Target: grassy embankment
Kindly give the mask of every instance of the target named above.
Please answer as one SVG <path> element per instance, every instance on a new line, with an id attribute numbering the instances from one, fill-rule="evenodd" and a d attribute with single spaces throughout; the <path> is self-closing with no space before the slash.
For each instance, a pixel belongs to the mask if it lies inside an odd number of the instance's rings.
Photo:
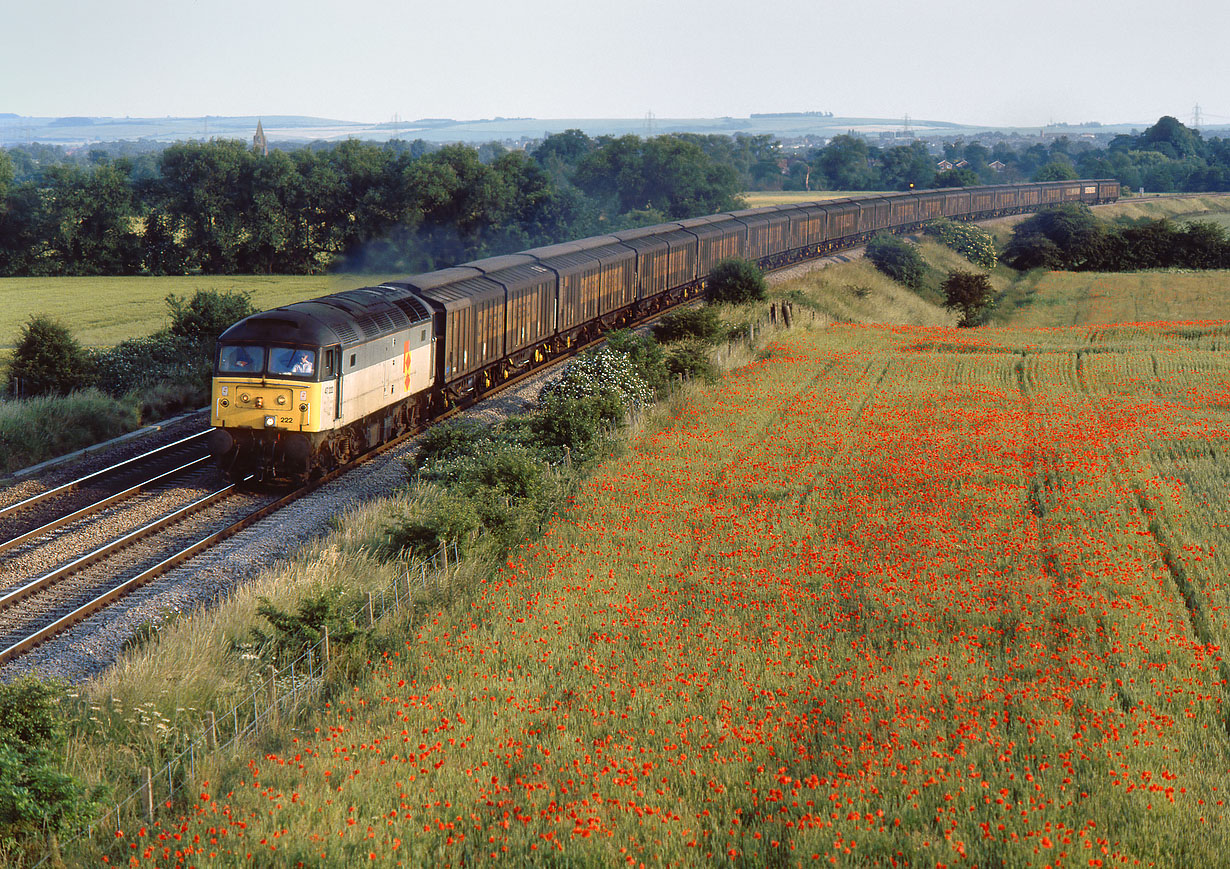
<path id="1" fill-rule="evenodd" d="M 160 864 L 189 845 L 195 865 L 343 863 L 372 857 L 378 865 L 507 861 L 522 863 L 792 863 L 820 855 L 847 864 L 908 863 L 1217 862 L 1228 847 L 1223 794 L 1230 763 L 1224 666 L 1210 650 L 1230 642 L 1225 527 L 1213 505 L 1224 502 L 1230 483 L 1218 460 L 1230 431 L 1223 323 L 1058 330 L 816 327 L 830 319 L 945 323 L 946 314 L 923 303 L 911 310 L 864 265 L 850 264 L 778 288 L 796 299 L 797 329 L 774 337 L 768 357 L 744 362 L 715 389 L 688 388 L 644 422 L 561 512 L 546 538 L 527 545 L 501 566 L 468 564 L 408 619 L 382 626 L 371 657 L 347 659 L 356 683 L 339 682 L 325 708 L 282 726 L 237 756 L 208 760 L 180 839 L 142 838 Z M 396 570 L 370 554 L 387 502 L 345 514 L 339 531 L 208 614 L 182 622 L 85 690 L 81 701 L 101 708 L 73 740 L 74 771 L 124 781 L 129 770 L 260 678 L 245 648 L 261 593 L 288 609 L 310 591 L 381 586 Z M 1045 282 L 1037 290 L 1063 318 L 1087 316 L 1072 296 Z M 1106 316 L 1136 308 L 1127 283 L 1107 286 Z M 937 274 L 950 266 L 927 247 Z"/>

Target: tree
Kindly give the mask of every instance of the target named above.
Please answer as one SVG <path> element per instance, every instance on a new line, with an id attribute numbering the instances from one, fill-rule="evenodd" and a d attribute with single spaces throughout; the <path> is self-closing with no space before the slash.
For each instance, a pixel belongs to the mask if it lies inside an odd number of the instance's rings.
<path id="1" fill-rule="evenodd" d="M 833 138 L 819 155 L 819 166 L 827 180 L 830 188 L 838 190 L 860 190 L 873 189 L 876 185 L 876 174 L 870 167 L 871 150 L 865 140 L 860 137 L 848 135 L 840 135 Z"/>
<path id="2" fill-rule="evenodd" d="M 706 299 L 712 303 L 727 303 L 738 304 L 750 301 L 766 299 L 767 295 L 767 287 L 762 272 L 755 264 L 745 259 L 731 258 L 719 262 L 712 271 L 706 285 Z"/>
<path id="3" fill-rule="evenodd" d="M 1033 180 L 1039 182 L 1072 180 L 1079 177 L 1070 163 L 1058 161 L 1051 161 L 1042 166 L 1034 173 Z"/>
<path id="4" fill-rule="evenodd" d="M 6 150 L 0 150 L 0 214 L 3 214 L 5 207 L 5 201 L 8 195 L 10 187 L 14 179 L 15 171 L 11 159 Z"/>
<path id="5" fill-rule="evenodd" d="M 988 275 L 981 273 L 954 271 L 949 273 L 941 287 L 945 297 L 945 307 L 959 313 L 958 327 L 970 327 L 981 325 L 994 304 L 995 294 Z"/>
<path id="6" fill-rule="evenodd" d="M 865 247 L 865 255 L 882 273 L 916 291 L 921 285 L 926 272 L 926 264 L 915 247 L 900 239 L 885 232 L 874 237 Z"/>
<path id="7" fill-rule="evenodd" d="M 934 162 L 924 143 L 917 141 L 907 146 L 899 146 L 887 149 L 882 153 L 880 171 L 881 183 L 884 187 L 898 190 L 919 189 L 932 186 L 935 177 Z"/>
<path id="8" fill-rule="evenodd" d="M 1192 130 L 1171 116 L 1163 116 L 1140 136 L 1140 143 L 1144 148 L 1161 151 L 1171 157 L 1197 156 L 1205 149 L 1198 130 Z"/>
<path id="9" fill-rule="evenodd" d="M 945 170 L 935 174 L 931 185 L 936 188 L 977 186 L 981 183 L 976 173 L 968 168 Z"/>
<path id="10" fill-rule="evenodd" d="M 1004 261 L 1018 270 L 1038 267 L 1078 269 L 1091 261 L 1099 261 L 1103 258 L 1101 252 L 1105 239 L 1105 233 L 1101 224 L 1088 207 L 1082 203 L 1067 203 L 1043 209 L 1015 226 L 1012 237 L 1003 254 Z"/>
<path id="11" fill-rule="evenodd" d="M 44 315 L 35 315 L 23 327 L 10 365 L 9 376 L 10 392 L 20 397 L 53 394 L 65 394 L 84 385 L 89 365 L 87 354 L 65 326 Z"/>
<path id="12" fill-rule="evenodd" d="M 570 178 L 580 161 L 596 147 L 596 142 L 580 129 L 569 129 L 560 133 L 549 135 L 543 141 L 533 152 L 533 159 L 546 170 L 565 178 Z"/>

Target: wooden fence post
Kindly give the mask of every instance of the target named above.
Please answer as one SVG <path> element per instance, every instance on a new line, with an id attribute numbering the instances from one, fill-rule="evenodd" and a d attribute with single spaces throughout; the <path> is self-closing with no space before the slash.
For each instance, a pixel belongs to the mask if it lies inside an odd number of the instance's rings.
<path id="1" fill-rule="evenodd" d="M 276 680 L 276 668 L 273 664 L 268 666 L 268 679 L 267 698 L 271 713 L 271 720 L 277 720 L 279 716 L 277 705 Z"/>
<path id="2" fill-rule="evenodd" d="M 141 811 L 148 824 L 154 823 L 154 814 L 152 780 L 152 775 L 151 768 L 147 766 L 140 769 L 140 798 Z"/>
<path id="3" fill-rule="evenodd" d="M 328 664 L 330 660 L 330 647 L 329 630 L 326 624 L 323 628 L 323 658 L 324 664 Z"/>
<path id="4" fill-rule="evenodd" d="M 217 745 L 216 714 L 211 710 L 206 712 L 206 721 L 205 736 L 206 746 L 209 751 L 216 751 Z"/>

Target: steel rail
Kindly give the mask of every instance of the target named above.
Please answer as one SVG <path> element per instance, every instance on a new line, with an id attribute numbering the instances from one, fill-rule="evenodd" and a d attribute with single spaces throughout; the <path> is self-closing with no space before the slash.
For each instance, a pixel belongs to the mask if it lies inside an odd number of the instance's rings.
<path id="1" fill-rule="evenodd" d="M 13 548 L 27 541 L 50 533 L 72 522 L 102 510 L 114 504 L 140 493 L 166 479 L 199 465 L 203 465 L 210 460 L 210 456 L 204 456 L 163 473 L 59 518 L 9 540 L 0 542 L 0 552 Z"/>
<path id="2" fill-rule="evenodd" d="M 211 432 L 212 428 L 186 437 L 171 443 L 123 461 L 80 478 L 63 484 L 0 509 L 0 519 L 53 497 L 67 493 L 102 475 L 110 473 L 133 463 L 145 461 L 158 454 L 171 450 L 197 438 L 203 438 Z"/>
<path id="3" fill-rule="evenodd" d="M 48 587 L 62 579 L 99 561 L 164 528 L 233 494 L 237 487 L 234 482 L 220 489 L 120 537 L 115 539 L 92 551 L 1 596 L 0 601 L 0 611 L 6 610 L 22 600 Z"/>

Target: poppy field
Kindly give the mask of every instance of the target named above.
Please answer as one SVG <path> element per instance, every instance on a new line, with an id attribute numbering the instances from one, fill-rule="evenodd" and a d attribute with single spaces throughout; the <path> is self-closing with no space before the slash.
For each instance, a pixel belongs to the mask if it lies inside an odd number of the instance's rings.
<path id="1" fill-rule="evenodd" d="M 354 691 L 236 760 L 211 760 L 190 811 L 119 835 L 125 861 L 146 865 L 553 865 L 785 865 L 1048 866 L 1209 865 L 1225 862 L 1230 758 L 1228 560 L 1230 381 L 1225 322 L 1190 322 L 1027 330 L 843 326 L 783 333 L 762 358 L 694 396 L 606 461 L 539 540 L 526 544 L 482 581 L 385 632 L 386 644 Z"/>

